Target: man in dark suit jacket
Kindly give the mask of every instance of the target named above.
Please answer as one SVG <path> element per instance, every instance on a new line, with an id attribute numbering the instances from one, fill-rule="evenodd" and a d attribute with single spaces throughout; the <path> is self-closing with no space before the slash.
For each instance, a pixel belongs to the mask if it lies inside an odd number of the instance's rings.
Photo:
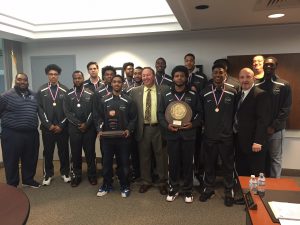
<path id="1" fill-rule="evenodd" d="M 164 92 L 165 86 L 159 87 L 155 83 L 155 73 L 153 69 L 149 67 L 145 67 L 142 72 L 143 85 L 132 89 L 130 94 L 137 107 L 138 120 L 135 134 L 135 138 L 139 145 L 141 178 L 143 181 L 139 191 L 141 193 L 145 193 L 152 186 L 151 169 L 151 160 L 152 152 L 153 150 L 156 161 L 156 169 L 159 176 L 159 190 L 162 195 L 168 194 L 165 183 L 167 178 L 167 172 L 166 168 L 167 160 L 167 154 L 162 148 L 162 139 L 160 127 L 158 124 L 157 113 L 161 98 L 161 93 Z"/>
<path id="2" fill-rule="evenodd" d="M 235 116 L 233 128 L 236 139 L 236 166 L 238 175 L 247 176 L 254 175 L 258 176 L 260 172 L 265 172 L 266 150 L 264 147 L 267 139 L 267 127 L 269 123 L 270 111 L 270 100 L 266 92 L 254 85 L 254 72 L 249 68 L 243 68 L 239 74 L 239 80 L 242 90 L 238 95 L 237 104 L 237 110 Z"/>

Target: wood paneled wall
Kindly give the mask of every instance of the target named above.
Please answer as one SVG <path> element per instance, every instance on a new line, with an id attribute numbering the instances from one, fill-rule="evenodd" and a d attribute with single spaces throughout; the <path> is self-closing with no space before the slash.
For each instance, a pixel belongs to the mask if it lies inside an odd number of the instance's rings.
<path id="1" fill-rule="evenodd" d="M 292 91 L 292 107 L 287 124 L 287 129 L 300 129 L 300 53 L 291 53 L 287 54 L 261 54 L 265 57 L 272 56 L 278 59 L 278 65 L 276 74 L 281 78 L 288 81 L 290 83 Z M 255 55 L 241 55 L 237 56 L 229 56 L 227 57 L 231 65 L 231 75 L 237 78 L 239 72 L 242 68 L 247 67 L 252 68 L 252 60 Z"/>

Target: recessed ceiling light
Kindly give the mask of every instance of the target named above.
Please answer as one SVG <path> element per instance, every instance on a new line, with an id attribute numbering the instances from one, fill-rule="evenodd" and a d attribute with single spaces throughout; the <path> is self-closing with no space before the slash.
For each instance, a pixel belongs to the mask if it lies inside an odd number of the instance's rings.
<path id="1" fill-rule="evenodd" d="M 286 15 L 282 13 L 278 13 L 276 14 L 272 14 L 267 17 L 272 19 L 276 18 L 279 18 L 284 16 Z"/>
<path id="2" fill-rule="evenodd" d="M 209 8 L 209 5 L 199 5 L 194 7 L 199 10 L 204 10 Z"/>

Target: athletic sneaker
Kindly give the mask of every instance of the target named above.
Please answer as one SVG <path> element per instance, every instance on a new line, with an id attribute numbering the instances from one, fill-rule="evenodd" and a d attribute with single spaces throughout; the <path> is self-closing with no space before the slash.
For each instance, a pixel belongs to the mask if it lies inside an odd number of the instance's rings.
<path id="1" fill-rule="evenodd" d="M 101 197 L 112 191 L 112 187 L 111 186 L 103 185 L 102 185 L 99 189 L 97 193 L 97 196 L 100 197 Z"/>
<path id="2" fill-rule="evenodd" d="M 234 198 L 229 196 L 225 196 L 224 202 L 225 206 L 229 207 L 233 206 L 234 200 Z"/>
<path id="3" fill-rule="evenodd" d="M 128 197 L 130 194 L 130 189 L 126 188 L 125 187 L 122 191 L 121 189 L 121 196 L 124 198 Z"/>
<path id="4" fill-rule="evenodd" d="M 51 183 L 52 177 L 45 176 L 42 182 L 42 185 L 45 186 L 49 186 Z"/>
<path id="5" fill-rule="evenodd" d="M 61 177 L 65 183 L 69 183 L 71 181 L 71 177 L 68 175 L 62 175 Z"/>
<path id="6" fill-rule="evenodd" d="M 41 186 L 40 183 L 39 183 L 34 180 L 30 181 L 32 182 L 24 183 L 21 185 L 24 187 L 39 188 Z"/>
<path id="7" fill-rule="evenodd" d="M 170 191 L 166 198 L 166 201 L 171 202 L 173 202 L 175 200 L 179 193 L 178 192 Z"/>
<path id="8" fill-rule="evenodd" d="M 215 193 L 216 192 L 213 191 L 209 192 L 202 192 L 199 198 L 199 199 L 201 202 L 205 202 L 209 199 L 214 197 Z"/>
<path id="9" fill-rule="evenodd" d="M 185 192 L 185 198 L 184 199 L 186 203 L 192 203 L 193 201 L 193 196 L 191 192 L 187 192 L 186 194 Z"/>

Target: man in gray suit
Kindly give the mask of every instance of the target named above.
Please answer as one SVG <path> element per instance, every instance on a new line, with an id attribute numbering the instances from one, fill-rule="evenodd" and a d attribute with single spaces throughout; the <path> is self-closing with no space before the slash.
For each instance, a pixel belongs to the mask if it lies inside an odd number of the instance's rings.
<path id="1" fill-rule="evenodd" d="M 156 160 L 156 169 L 159 176 L 159 189 L 162 196 L 167 194 L 166 184 L 167 174 L 166 166 L 167 162 L 167 154 L 162 148 L 162 139 L 161 132 L 157 117 L 157 112 L 161 98 L 161 94 L 165 88 L 164 86 L 159 88 L 155 83 L 155 71 L 150 67 L 145 67 L 142 72 L 143 85 L 133 89 L 130 94 L 137 107 L 138 115 L 138 121 L 135 134 L 135 138 L 139 144 L 141 178 L 143 182 L 139 190 L 140 193 L 145 193 L 152 186 L 151 169 L 152 150 Z"/>

